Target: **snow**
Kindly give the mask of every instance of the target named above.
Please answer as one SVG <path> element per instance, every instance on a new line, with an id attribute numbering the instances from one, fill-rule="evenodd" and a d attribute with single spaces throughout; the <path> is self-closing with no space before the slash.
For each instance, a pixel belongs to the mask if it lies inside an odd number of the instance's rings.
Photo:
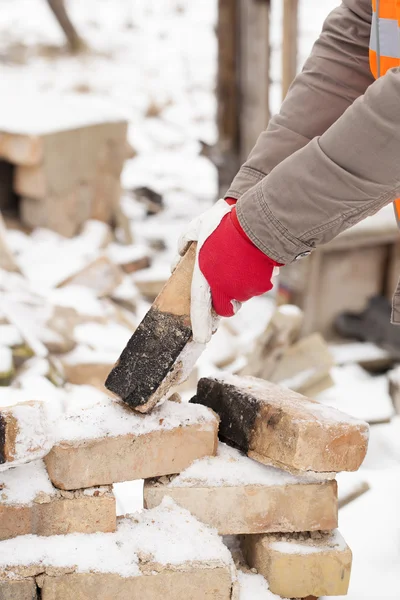
<path id="1" fill-rule="evenodd" d="M 115 353 L 116 358 L 122 352 L 133 333 L 130 329 L 119 324 L 115 323 L 102 324 L 96 323 L 84 323 L 75 327 L 74 332 L 74 338 L 78 343 L 87 345 L 94 350 L 97 349 L 103 352 Z"/>
<path id="2" fill-rule="evenodd" d="M 347 549 L 347 545 L 343 537 L 338 530 L 334 530 L 331 534 L 320 539 L 307 539 L 303 541 L 293 540 L 285 538 L 285 541 L 273 541 L 268 543 L 269 548 L 274 551 L 284 554 L 307 554 L 322 553 L 336 551 L 344 551 Z M 278 537 L 279 540 L 280 534 L 274 534 L 274 537 Z"/>
<path id="3" fill-rule="evenodd" d="M 40 492 L 50 496 L 54 496 L 56 491 L 50 481 L 43 460 L 37 460 L 28 464 L 19 466 L 0 473 L 0 503 L 7 505 L 28 505 L 32 503 Z"/>
<path id="4" fill-rule="evenodd" d="M 390 360 L 390 353 L 370 342 L 353 342 L 355 343 L 337 344 L 332 344 L 329 346 L 329 350 L 332 354 L 335 362 L 338 365 L 342 365 L 348 363 L 362 362 L 371 361 Z"/>
<path id="5" fill-rule="evenodd" d="M 269 590 L 268 583 L 262 575 L 244 572 L 239 570 L 238 573 L 238 579 L 240 587 L 240 595 L 239 600 L 279 600 L 282 598 L 274 594 Z"/>
<path id="6" fill-rule="evenodd" d="M 55 93 L 43 93 L 30 94 L 28 104 L 25 97 L 3 96 L 2 110 L 0 118 L 0 131 L 17 134 L 36 135 L 43 135 L 59 131 L 93 125 L 105 122 L 116 122 L 125 120 L 126 115 L 116 109 L 114 104 L 102 98 L 97 98 L 64 94 L 63 97 Z"/>
<path id="7" fill-rule="evenodd" d="M 66 307 L 75 309 L 79 314 L 95 317 L 100 317 L 105 315 L 105 310 L 100 300 L 97 299 L 91 290 L 82 286 L 73 285 L 69 285 L 64 287 L 50 290 L 47 295 L 48 300 L 54 305 Z"/>
<path id="8" fill-rule="evenodd" d="M 107 255 L 115 264 L 124 265 L 137 261 L 150 255 L 147 247 L 143 245 L 125 245 L 113 243 L 108 246 L 107 251 Z"/>
<path id="9" fill-rule="evenodd" d="M 102 392 L 89 386 L 70 386 L 70 392 L 64 416 L 58 421 L 56 434 L 59 442 L 69 442 L 106 437 L 114 437 L 122 435 L 144 435 L 154 431 L 164 431 L 191 425 L 200 425 L 205 428 L 214 427 L 215 417 L 211 411 L 199 405 L 183 404 L 168 401 L 147 415 L 143 415 L 136 413 L 121 403 L 106 397 Z"/>
<path id="10" fill-rule="evenodd" d="M 22 344 L 23 340 L 18 330 L 15 326 L 8 324 L 0 325 L 0 345 L 7 346 L 11 348 Z"/>
<path id="11" fill-rule="evenodd" d="M 0 375 L 8 375 L 13 369 L 12 351 L 9 347 L 0 345 Z"/>
<path id="12" fill-rule="evenodd" d="M 371 376 L 367 372 L 357 365 L 349 364 L 341 367 L 335 367 L 331 370 L 331 374 L 335 383 L 334 387 L 324 391 L 318 395 L 316 399 L 324 405 L 331 406 L 339 410 L 344 411 L 356 418 L 372 423 L 388 420 L 393 416 L 394 412 L 393 404 L 389 395 L 388 388 L 388 381 L 386 375 L 376 376 Z"/>
<path id="13" fill-rule="evenodd" d="M 0 465 L 0 471 L 6 470 L 11 466 L 17 466 L 24 463 L 44 457 L 51 449 L 54 444 L 54 422 L 60 413 L 60 408 L 57 403 L 47 402 L 33 402 L 24 404 L 16 404 L 9 408 L 6 412 L 16 419 L 17 425 L 16 435 L 11 457 L 4 463 Z M 21 396 L 25 393 L 21 391 Z"/>
<path id="14" fill-rule="evenodd" d="M 247 457 L 237 450 L 223 443 L 219 443 L 216 457 L 208 457 L 197 460 L 184 471 L 169 482 L 165 487 L 190 487 L 203 485 L 210 486 L 244 486 L 248 485 L 271 486 L 281 486 L 313 483 L 324 480 L 322 476 L 318 479 L 310 476 L 295 476 L 279 469 L 263 465 Z"/>
<path id="15" fill-rule="evenodd" d="M 188 511 L 178 507 L 168 498 L 158 507 L 119 521 L 117 533 L 75 534 L 60 536 L 43 537 L 28 535 L 5 541 L 0 544 L 0 569 L 29 565 L 38 565 L 42 570 L 48 567 L 73 568 L 78 572 L 116 573 L 124 577 L 135 577 L 141 574 L 138 554 L 151 557 L 151 561 L 167 566 L 177 567 L 191 561 L 205 562 L 214 566 L 227 566 L 234 577 L 234 566 L 229 552 L 216 532 L 197 521 Z"/>

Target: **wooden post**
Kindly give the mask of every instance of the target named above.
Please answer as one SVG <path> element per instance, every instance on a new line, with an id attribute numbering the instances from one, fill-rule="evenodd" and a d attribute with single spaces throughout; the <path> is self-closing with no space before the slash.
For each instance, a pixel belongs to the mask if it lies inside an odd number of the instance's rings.
<path id="1" fill-rule="evenodd" d="M 245 160 L 256 142 L 258 137 L 267 126 L 269 118 L 269 36 L 270 0 L 239 0 L 240 12 L 240 83 L 241 90 L 240 103 L 240 151 L 241 161 Z"/>
<path id="2" fill-rule="evenodd" d="M 224 193 L 230 185 L 240 166 L 246 159 L 261 132 L 266 128 L 269 118 L 269 26 L 270 0 L 219 0 L 218 37 L 218 78 L 217 83 L 219 140 L 214 156 L 210 156 L 218 166 L 220 195 Z"/>
<path id="3" fill-rule="evenodd" d="M 297 69 L 297 52 L 298 30 L 298 0 L 283 0 L 283 31 L 282 54 L 282 100 L 284 99 L 291 84 L 296 75 Z"/>
<path id="4" fill-rule="evenodd" d="M 218 24 L 217 28 L 218 44 L 217 98 L 218 104 L 217 120 L 219 137 L 215 157 L 211 157 L 219 169 L 219 181 L 220 195 L 224 195 L 239 167 L 239 105 L 238 82 L 239 31 L 238 22 L 238 0 L 218 0 Z"/>

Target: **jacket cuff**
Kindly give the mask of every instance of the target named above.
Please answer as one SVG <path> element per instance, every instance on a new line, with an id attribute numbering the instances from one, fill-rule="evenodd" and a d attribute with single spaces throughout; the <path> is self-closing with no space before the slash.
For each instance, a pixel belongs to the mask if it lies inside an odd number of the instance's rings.
<path id="1" fill-rule="evenodd" d="M 230 187 L 225 196 L 225 198 L 233 198 L 237 200 L 243 196 L 246 192 L 252 188 L 266 176 L 263 172 L 259 171 L 247 166 L 242 166 L 238 173 L 235 177 Z"/>
<path id="2" fill-rule="evenodd" d="M 292 235 L 275 217 L 269 207 L 263 193 L 262 186 L 258 185 L 248 193 L 244 195 L 236 205 L 236 213 L 240 224 L 243 229 L 252 242 L 264 253 L 273 260 L 284 265 L 289 264 L 296 260 L 309 255 L 315 247 L 306 244 Z"/>

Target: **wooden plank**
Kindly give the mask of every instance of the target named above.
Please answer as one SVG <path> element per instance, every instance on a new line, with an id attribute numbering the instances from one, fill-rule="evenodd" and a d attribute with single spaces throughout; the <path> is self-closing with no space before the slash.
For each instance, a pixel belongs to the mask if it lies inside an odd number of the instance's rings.
<path id="1" fill-rule="evenodd" d="M 282 99 L 284 99 L 292 82 L 296 75 L 297 69 L 297 52 L 298 30 L 298 0 L 283 0 L 283 31 L 282 54 Z"/>
<path id="2" fill-rule="evenodd" d="M 252 150 L 259 135 L 267 126 L 269 118 L 269 59 L 270 53 L 269 42 L 270 0 L 239 0 L 240 28 L 240 85 L 241 89 L 240 100 L 240 150 L 241 160 L 244 161 Z"/>

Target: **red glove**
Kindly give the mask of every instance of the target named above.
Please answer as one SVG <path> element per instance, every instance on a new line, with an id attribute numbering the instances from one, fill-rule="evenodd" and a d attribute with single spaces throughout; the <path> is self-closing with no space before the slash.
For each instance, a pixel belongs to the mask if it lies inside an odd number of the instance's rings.
<path id="1" fill-rule="evenodd" d="M 214 309 L 218 315 L 227 317 L 235 315 L 232 300 L 243 302 L 255 296 L 261 295 L 272 289 L 271 279 L 274 267 L 283 266 L 271 259 L 255 246 L 247 236 L 239 223 L 235 206 L 229 214 L 225 215 L 217 228 L 205 241 L 199 253 L 199 266 L 211 289 L 212 300 Z M 225 200 L 230 204 L 235 204 L 235 200 L 229 198 Z"/>

